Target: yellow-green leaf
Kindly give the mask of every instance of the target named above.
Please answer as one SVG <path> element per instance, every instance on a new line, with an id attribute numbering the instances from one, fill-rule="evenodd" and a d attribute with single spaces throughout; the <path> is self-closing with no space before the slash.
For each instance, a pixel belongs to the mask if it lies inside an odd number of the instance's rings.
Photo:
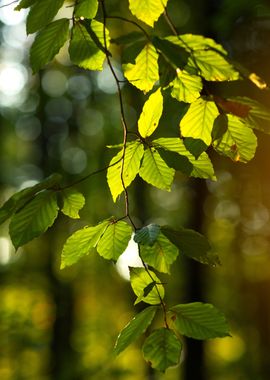
<path id="1" fill-rule="evenodd" d="M 129 0 L 129 7 L 131 12 L 140 20 L 144 22 L 148 25 L 153 27 L 155 20 L 156 22 L 162 13 L 163 13 L 168 1 L 169 0 L 143 0 L 145 1 L 137 0 Z"/>
<path id="2" fill-rule="evenodd" d="M 123 65 L 124 76 L 127 78 L 130 83 L 142 91 L 149 92 L 153 87 L 155 83 L 159 80 L 158 61 L 158 54 L 154 46 L 149 42 L 138 55 L 135 60 L 135 64 L 129 63 Z"/>
<path id="3" fill-rule="evenodd" d="M 124 158 L 123 157 L 123 150 L 117 153 L 112 159 L 109 166 L 107 173 L 107 180 L 114 202 L 115 202 L 117 198 L 124 190 L 123 185 L 123 181 L 126 188 L 129 186 L 135 178 L 139 171 L 141 160 L 143 156 L 144 152 L 144 148 L 140 141 L 133 141 L 135 142 L 128 143 L 126 147 Z"/>
<path id="4" fill-rule="evenodd" d="M 175 36 L 169 36 L 165 38 L 167 40 L 174 44 L 179 46 L 183 48 L 189 52 L 193 50 L 208 50 L 212 49 L 212 50 L 220 52 L 223 55 L 227 55 L 227 53 L 225 49 L 219 44 L 217 42 L 210 38 L 205 37 L 201 35 L 189 34 L 181 34 L 183 35 Z"/>
<path id="5" fill-rule="evenodd" d="M 125 250 L 131 237 L 132 229 L 130 225 L 123 221 L 119 221 L 117 222 L 113 222 L 109 225 L 99 241 L 97 246 L 97 250 L 100 255 L 106 259 L 111 259 L 116 261 L 119 257 Z"/>
<path id="6" fill-rule="evenodd" d="M 228 126 L 227 130 L 222 137 L 214 142 L 213 145 L 217 152 L 224 155 L 230 157 L 233 161 L 247 162 L 253 158 L 255 154 L 257 145 L 257 139 L 249 124 L 242 119 L 236 116 L 228 114 L 227 116 L 228 120 Z"/>
<path id="7" fill-rule="evenodd" d="M 82 257 L 88 254 L 91 249 L 96 247 L 97 244 L 103 234 L 108 226 L 110 222 L 106 220 L 95 226 L 86 227 L 77 231 L 70 236 L 67 240 L 63 248 L 61 256 L 61 269 L 62 269 L 75 263 Z"/>
<path id="8" fill-rule="evenodd" d="M 138 128 L 140 135 L 144 138 L 150 136 L 156 129 L 163 111 L 163 98 L 160 87 L 157 91 L 150 95 L 150 96 L 143 106 L 143 109 L 138 122 Z"/>
<path id="9" fill-rule="evenodd" d="M 168 86 L 172 87 L 171 96 L 181 102 L 182 101 L 188 103 L 193 103 L 196 99 L 200 97 L 200 93 L 203 87 L 201 78 L 198 76 L 190 74 L 184 70 L 177 69 L 177 76 Z"/>
<path id="10" fill-rule="evenodd" d="M 180 128 L 182 137 L 191 137 L 195 139 L 201 139 L 208 147 L 211 143 L 212 139 L 211 133 L 213 128 L 214 121 L 219 114 L 218 109 L 213 101 L 208 101 L 200 98 L 193 102 L 190 106 L 187 112 L 184 116 L 180 122 Z"/>
<path id="11" fill-rule="evenodd" d="M 15 214 L 13 216 L 9 228 L 10 236 L 14 245 L 16 249 L 42 234 L 53 224 L 58 214 L 58 208 L 57 202 L 56 193 L 52 191 L 45 191 L 36 195 L 28 204 Z"/>
<path id="12" fill-rule="evenodd" d="M 69 52 L 71 61 L 80 67 L 90 70 L 102 70 L 104 61 L 106 56 L 100 47 L 92 37 L 83 23 L 77 22 L 72 29 L 71 39 L 69 48 Z M 90 29 L 92 34 L 94 34 L 101 45 L 104 49 L 104 38 L 103 31 L 104 27 L 103 24 L 95 20 L 84 20 L 84 21 Z M 109 33 L 106 28 L 106 41 L 107 49 L 109 46 Z"/>
<path id="13" fill-rule="evenodd" d="M 75 16 L 78 17 L 83 17 L 89 19 L 93 19 L 96 15 L 98 8 L 98 0 L 78 0 L 75 5 Z"/>
<path id="14" fill-rule="evenodd" d="M 64 18 L 55 21 L 49 24 L 43 29 L 38 33 L 31 47 L 30 52 L 30 61 L 33 72 L 35 73 L 45 65 L 50 62 L 59 51 L 64 44 L 67 40 L 69 35 L 69 20 Z"/>
<path id="15" fill-rule="evenodd" d="M 69 189 L 62 191 L 63 202 L 63 206 L 61 210 L 62 212 L 63 213 L 71 218 L 75 218 L 76 219 L 80 218 L 79 213 L 78 213 L 83 207 L 85 203 L 85 199 L 83 195 L 79 192 L 76 190 L 72 189 Z"/>
<path id="16" fill-rule="evenodd" d="M 150 148 L 145 150 L 143 158 L 141 167 L 139 171 L 139 174 L 143 180 L 152 185 L 158 188 L 170 191 L 172 182 L 174 178 L 175 170 L 167 166 L 165 162 L 160 156 L 158 152 L 154 148 Z"/>
<path id="17" fill-rule="evenodd" d="M 143 268 L 130 268 L 130 279 L 132 288 L 134 292 L 138 298 L 135 303 L 142 301 L 146 303 L 156 305 L 154 304 L 159 304 L 164 297 L 164 288 L 159 279 L 154 272 L 149 270 L 147 271 Z M 156 284 L 146 296 L 144 296 L 144 290 L 148 285 L 153 283 L 153 280 Z"/>

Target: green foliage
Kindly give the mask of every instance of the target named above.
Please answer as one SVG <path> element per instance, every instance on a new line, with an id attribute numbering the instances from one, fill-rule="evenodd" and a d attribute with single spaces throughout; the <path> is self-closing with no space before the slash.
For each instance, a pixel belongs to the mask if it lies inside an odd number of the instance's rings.
<path id="1" fill-rule="evenodd" d="M 54 222 L 58 214 L 58 209 L 57 200 L 55 192 L 49 191 L 45 191 L 38 194 L 24 207 L 12 216 L 9 230 L 12 241 L 16 249 L 32 240 L 40 235 L 46 231 Z"/>
<path id="2" fill-rule="evenodd" d="M 170 309 L 172 312 L 172 317 L 171 317 L 174 322 L 176 328 L 181 334 L 185 335 L 194 339 L 208 339 L 213 338 L 230 336 L 229 331 L 228 325 L 223 314 L 212 305 L 198 302 L 186 304 L 180 304 L 175 306 Z"/>
<path id="3" fill-rule="evenodd" d="M 145 360 L 149 362 L 152 367 L 164 373 L 168 367 L 176 365 L 179 361 L 182 348 L 182 344 L 176 336 L 173 331 L 167 328 L 159 328 L 161 329 L 154 330 L 151 334 L 145 341 L 142 349 Z"/>
<path id="4" fill-rule="evenodd" d="M 34 2 L 33 6 L 31 6 L 29 13 L 27 17 L 26 28 L 28 34 L 34 33 L 42 29 L 51 22 L 56 15 L 59 10 L 62 6 L 65 0 L 39 0 Z"/>
<path id="5" fill-rule="evenodd" d="M 119 354 L 144 333 L 151 323 L 157 311 L 157 307 L 153 306 L 149 306 L 139 313 L 135 315 L 135 316 L 124 328 L 119 334 L 115 345 L 114 350 L 117 355 Z"/>
<path id="6" fill-rule="evenodd" d="M 69 41 L 69 56 L 74 64 L 85 70 L 102 70 L 106 60 L 116 82 L 124 135 L 122 142 L 113 147 L 119 149 L 107 166 L 107 181 L 114 203 L 124 191 L 125 213 L 118 219 L 107 219 L 94 226 L 87 226 L 73 233 L 65 242 L 61 257 L 61 269 L 72 265 L 95 249 L 99 255 L 106 259 L 116 261 L 125 250 L 133 234 L 143 264 L 142 268 L 130 268 L 130 280 L 133 291 L 137 297 L 135 304 L 142 301 L 153 306 L 148 307 L 132 319 L 119 335 L 114 350 L 117 355 L 149 329 L 158 309 L 163 313 L 164 326 L 153 331 L 146 339 L 142 349 L 144 357 L 155 369 L 163 371 L 179 362 L 182 346 L 180 334 L 196 339 L 205 339 L 228 336 L 229 330 L 224 316 L 212 305 L 198 302 L 178 305 L 168 308 L 164 301 L 165 289 L 154 271 L 170 274 L 171 266 L 180 253 L 203 264 L 214 266 L 219 264 L 219 259 L 212 251 L 207 239 L 197 232 L 180 226 L 176 229 L 166 226 L 161 227 L 153 223 L 138 230 L 132 217 L 128 188 L 138 175 L 147 183 L 159 189 L 170 191 L 177 169 L 189 177 L 217 180 L 208 152 L 212 150 L 235 161 L 247 162 L 253 158 L 258 144 L 254 129 L 270 134 L 270 128 L 264 121 L 270 121 L 270 111 L 255 100 L 236 96 L 225 99 L 216 94 L 207 81 L 225 82 L 243 79 L 232 63 L 225 49 L 212 39 L 198 35 L 188 34 L 163 37 L 154 24 L 164 12 L 167 23 L 166 8 L 168 0 L 129 0 L 129 9 L 136 18 L 151 27 L 151 33 L 137 22 L 118 16 L 118 21 L 132 22 L 138 31 L 115 36 L 112 42 L 119 45 L 118 54 L 125 50 L 119 61 L 123 62 L 123 74 L 129 83 L 145 94 L 153 90 L 146 100 L 134 130 L 127 123 L 122 90 L 111 59 L 109 15 L 104 1 L 92 0 L 79 0 L 69 5 L 73 11 L 71 18 L 54 19 L 61 7 L 65 6 L 64 0 L 21 0 L 15 10 L 30 8 L 27 18 L 27 34 L 38 32 L 30 49 L 30 62 L 33 72 L 37 72 L 53 59 L 65 42 Z M 0 224 L 11 217 L 10 235 L 16 249 L 45 232 L 54 222 L 60 208 L 62 213 L 74 219 L 80 219 L 79 213 L 85 202 L 84 196 L 70 185 L 61 188 L 59 175 L 54 175 L 31 187 L 15 193 L 0 209 Z M 175 98 L 179 103 L 180 131 L 178 125 L 168 125 L 167 137 L 152 138 L 162 130 L 159 125 L 162 114 L 166 113 Z M 174 331 L 168 327 L 168 315 L 172 318 Z M 93 174 L 105 171 L 101 169 L 84 178 L 90 178 Z M 183 103 L 187 104 L 183 115 Z"/>
<path id="7" fill-rule="evenodd" d="M 66 41 L 67 41 L 69 33 L 69 19 L 59 19 L 49 24 L 37 34 L 34 42 L 31 47 L 30 54 L 30 61 L 34 74 L 54 58 Z"/>

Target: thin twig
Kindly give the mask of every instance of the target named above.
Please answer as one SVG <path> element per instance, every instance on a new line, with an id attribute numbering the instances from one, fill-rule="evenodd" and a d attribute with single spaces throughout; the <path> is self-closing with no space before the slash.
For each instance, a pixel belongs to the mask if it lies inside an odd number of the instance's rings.
<path id="1" fill-rule="evenodd" d="M 3 8 L 9 6 L 18 2 L 20 0 L 15 0 L 7 4 L 1 5 L 0 4 L 0 8 Z"/>

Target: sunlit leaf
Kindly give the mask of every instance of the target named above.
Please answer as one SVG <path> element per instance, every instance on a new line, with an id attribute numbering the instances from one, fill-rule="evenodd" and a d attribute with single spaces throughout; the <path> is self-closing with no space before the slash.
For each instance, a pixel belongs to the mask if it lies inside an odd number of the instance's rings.
<path id="1" fill-rule="evenodd" d="M 143 245 L 147 245 L 152 246 L 155 242 L 159 234 L 160 230 L 160 226 L 156 224 L 150 224 L 144 227 L 143 227 L 135 232 L 134 237 L 134 241 L 139 244 Z"/>
<path id="2" fill-rule="evenodd" d="M 78 22 L 73 26 L 72 31 L 70 44 L 69 48 L 69 52 L 71 61 L 80 67 L 90 70 L 102 70 L 104 61 L 106 56 L 104 52 L 101 47 L 104 49 L 104 28 L 103 24 L 95 20 L 84 20 L 84 25 L 82 22 Z M 109 33 L 106 28 L 106 41 L 107 49 L 109 46 Z M 96 39 L 100 42 L 101 48 L 97 43 Z M 90 34 L 87 29 L 91 29 L 91 36 Z M 96 36 L 96 38 L 92 37 Z"/>
<path id="3" fill-rule="evenodd" d="M 221 53 L 224 55 L 228 55 L 226 51 L 220 44 L 216 43 L 213 39 L 209 38 L 207 38 L 201 35 L 187 34 L 182 34 L 184 35 L 174 36 L 170 36 L 166 37 L 166 40 L 170 41 L 170 42 L 183 48 L 189 52 L 195 50 L 201 50 L 212 49 Z"/>
<path id="4" fill-rule="evenodd" d="M 96 15 L 98 8 L 98 0 L 78 0 L 75 4 L 75 16 L 78 17 L 83 17 L 89 19 L 93 19 Z"/>
<path id="5" fill-rule="evenodd" d="M 228 120 L 228 126 L 227 130 L 224 135 L 213 143 L 214 148 L 221 154 L 230 157 L 233 161 L 247 162 L 254 157 L 257 145 L 257 139 L 254 133 L 250 127 L 250 125 L 242 119 L 236 116 L 228 114 L 227 116 Z"/>
<path id="6" fill-rule="evenodd" d="M 47 189 L 52 188 L 60 183 L 61 179 L 62 178 L 60 174 L 55 173 L 37 184 L 31 187 L 26 188 L 17 192 L 10 197 L 4 204 L 0 209 L 0 225 L 4 222 L 10 217 L 17 211 L 23 207 L 26 203 L 32 199 L 34 195 L 43 190 Z"/>
<path id="7" fill-rule="evenodd" d="M 34 33 L 42 29 L 51 22 L 56 15 L 58 11 L 62 6 L 65 0 L 39 0 L 34 2 L 34 5 L 31 7 L 27 17 L 26 24 L 27 35 L 28 34 Z"/>
<path id="8" fill-rule="evenodd" d="M 158 54 L 155 48 L 152 44 L 148 43 L 138 55 L 135 60 L 135 64 L 130 63 L 123 65 L 123 69 L 124 75 L 130 83 L 142 91 L 147 92 L 151 90 L 159 78 L 158 65 Z"/>
<path id="9" fill-rule="evenodd" d="M 30 52 L 30 61 L 33 72 L 35 73 L 45 65 L 50 62 L 59 51 L 64 44 L 68 38 L 69 34 L 69 19 L 60 19 L 51 23 L 45 28 L 38 33 L 31 47 Z"/>
<path id="10" fill-rule="evenodd" d="M 141 259 L 149 265 L 160 272 L 170 273 L 170 268 L 171 264 L 175 261 L 179 253 L 177 247 L 161 233 L 160 233 L 152 246 L 142 245 L 140 250 L 141 254 Z"/>
<path id="11" fill-rule="evenodd" d="M 139 174 L 143 180 L 152 185 L 158 188 L 170 191 L 172 182 L 174 178 L 175 170 L 167 166 L 165 162 L 160 156 L 158 152 L 153 148 L 149 149 L 146 149 L 143 158 L 141 167 L 139 171 Z"/>
<path id="12" fill-rule="evenodd" d="M 135 303 L 142 301 L 146 303 L 156 305 L 154 304 L 159 304 L 164 297 L 164 289 L 162 284 L 161 284 L 159 279 L 154 272 L 149 270 L 147 271 L 143 268 L 130 268 L 130 279 L 132 288 L 134 292 L 138 298 Z M 148 295 L 144 297 L 144 290 L 149 284 L 153 283 L 153 280 L 157 284 L 149 293 Z"/>
<path id="13" fill-rule="evenodd" d="M 160 16 L 163 12 L 165 8 L 168 1 L 169 0 L 143 0 L 145 1 L 137 0 L 129 0 L 129 7 L 131 12 L 140 20 L 144 22 L 148 25 L 153 27 L 155 21 L 157 21 Z"/>
<path id="14" fill-rule="evenodd" d="M 144 152 L 144 148 L 140 141 L 135 141 L 127 144 L 124 157 L 123 159 L 123 150 L 117 153 L 112 159 L 110 163 L 110 166 L 107 171 L 107 180 L 114 202 L 115 202 L 118 196 L 124 191 L 122 179 L 124 182 L 125 188 L 129 186 L 135 178 L 139 171 L 141 160 L 143 156 Z"/>
<path id="15" fill-rule="evenodd" d="M 193 303 L 181 304 L 175 306 L 170 309 L 173 313 L 172 318 L 175 324 L 176 329 L 182 334 L 186 336 L 190 337 L 194 339 L 209 339 L 213 338 L 230 336 L 229 332 L 229 328 L 224 315 L 216 308 L 211 304 L 196 302 Z"/>
<path id="16" fill-rule="evenodd" d="M 184 116 L 180 122 L 180 127 L 181 133 L 183 137 L 191 137 L 195 139 L 201 139 L 208 147 L 211 143 L 212 138 L 211 134 L 215 118 L 220 114 L 214 102 L 205 100 L 202 97 L 193 102 L 190 106 L 187 112 Z"/>
<path id="17" fill-rule="evenodd" d="M 142 348 L 144 358 L 152 367 L 162 372 L 165 372 L 167 368 L 176 365 L 179 361 L 182 348 L 182 344 L 176 336 L 173 331 L 167 328 L 159 328 L 161 329 L 154 330 L 147 339 L 146 339 Z"/>
<path id="18" fill-rule="evenodd" d="M 176 230 L 166 226 L 162 226 L 161 229 L 162 233 L 178 248 L 181 253 L 201 263 L 206 264 L 212 265 L 214 266 L 220 264 L 219 258 L 211 252 L 211 247 L 208 241 L 204 236 L 199 233 L 195 231 L 190 229 L 186 229 L 181 227 Z"/>
<path id="19" fill-rule="evenodd" d="M 19 4 L 13 9 L 18 11 L 24 8 L 27 8 L 31 6 L 36 2 L 38 1 L 36 0 L 21 0 L 19 3 Z"/>
<path id="20" fill-rule="evenodd" d="M 182 166 L 182 171 L 187 174 L 194 177 L 202 178 L 206 178 L 214 180 L 216 179 L 213 167 L 211 161 L 206 153 L 204 152 L 196 159 L 186 148 L 183 142 L 180 138 L 160 138 L 153 141 L 156 147 L 161 147 L 167 150 L 178 153 L 181 157 L 187 157 L 190 163 L 192 164 L 193 168 L 190 168 L 190 166 Z"/>
<path id="21" fill-rule="evenodd" d="M 27 243 L 40 235 L 46 231 L 54 222 L 58 214 L 58 209 L 56 193 L 51 191 L 45 191 L 36 195 L 28 204 L 15 214 L 12 217 L 9 229 L 11 239 L 16 249 L 21 246 Z"/>
<path id="22" fill-rule="evenodd" d="M 139 337 L 143 334 L 151 323 L 157 311 L 157 307 L 153 306 L 149 306 L 135 316 L 124 328 L 119 334 L 115 345 L 114 350 L 117 355 L 121 353 L 124 350 Z"/>
<path id="23" fill-rule="evenodd" d="M 165 57 L 167 63 L 169 60 L 170 66 L 171 66 L 175 69 L 179 69 L 184 68 L 187 62 L 189 55 L 186 50 L 182 47 L 178 45 L 176 45 L 166 39 L 160 38 L 156 36 L 154 36 L 152 40 L 152 41 L 158 52 L 160 52 L 163 57 Z"/>
<path id="24" fill-rule="evenodd" d="M 150 96 L 143 106 L 143 109 L 138 122 L 138 128 L 140 135 L 144 138 L 150 136 L 156 129 L 163 111 L 163 98 L 160 87 L 157 91 L 150 95 Z"/>
<path id="25" fill-rule="evenodd" d="M 203 87 L 201 78 L 198 76 L 190 74 L 184 70 L 182 71 L 178 69 L 177 72 L 177 76 L 168 86 L 172 87 L 171 96 L 181 102 L 182 101 L 188 103 L 193 103 L 196 99 L 200 97 L 200 93 Z"/>
<path id="26" fill-rule="evenodd" d="M 63 191 L 62 192 L 63 202 L 63 206 L 61 210 L 62 212 L 63 213 L 71 218 L 76 218 L 74 219 L 80 218 L 79 213 L 78 213 L 83 207 L 85 203 L 85 199 L 83 195 L 79 192 L 77 190 L 71 189 L 67 189 Z"/>
<path id="27" fill-rule="evenodd" d="M 97 250 L 100 255 L 106 259 L 111 259 L 116 261 L 119 257 L 125 250 L 131 237 L 132 229 L 130 225 L 123 221 L 119 221 L 117 222 L 113 222 L 109 224 L 99 241 L 97 246 Z"/>
<path id="28" fill-rule="evenodd" d="M 91 249 L 95 248 L 101 237 L 110 223 L 107 219 L 96 226 L 86 227 L 77 231 L 70 236 L 65 243 L 62 253 L 61 258 L 61 269 L 62 269 L 75 263 L 82 257 L 88 254 Z"/>

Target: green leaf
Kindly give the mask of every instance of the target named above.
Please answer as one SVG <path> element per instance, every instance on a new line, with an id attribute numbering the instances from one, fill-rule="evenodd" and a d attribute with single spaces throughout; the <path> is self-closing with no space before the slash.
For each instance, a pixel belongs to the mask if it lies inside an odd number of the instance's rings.
<path id="1" fill-rule="evenodd" d="M 152 27 L 153 27 L 155 21 L 157 21 L 160 16 L 164 11 L 167 4 L 168 0 L 143 0 L 145 1 L 137 0 L 129 0 L 129 6 L 131 13 L 135 16 L 140 20 L 144 22 L 148 25 Z"/>
<path id="2" fill-rule="evenodd" d="M 150 224 L 144 227 L 143 227 L 135 232 L 134 236 L 134 240 L 137 244 L 146 245 L 152 246 L 155 242 L 159 234 L 160 230 L 160 226 L 156 224 Z"/>
<path id="3" fill-rule="evenodd" d="M 179 249 L 181 253 L 201 263 L 210 265 L 215 266 L 220 264 L 219 258 L 211 252 L 211 247 L 207 239 L 202 235 L 194 230 L 182 228 L 182 227 L 175 230 L 163 225 L 161 228 L 162 233 Z"/>
<path id="4" fill-rule="evenodd" d="M 202 140 L 198 139 L 194 139 L 190 137 L 188 137 L 184 139 L 184 144 L 188 151 L 191 152 L 193 156 L 197 159 L 207 148 L 207 146 Z"/>
<path id="5" fill-rule="evenodd" d="M 170 191 L 172 182 L 174 178 L 175 170 L 167 166 L 165 162 L 160 156 L 158 152 L 154 148 L 150 148 L 145 150 L 141 167 L 139 171 L 139 174 L 143 180 L 152 185 L 158 188 Z"/>
<path id="6" fill-rule="evenodd" d="M 184 70 L 182 72 L 179 68 L 177 71 L 177 76 L 168 86 L 172 87 L 171 96 L 181 102 L 182 101 L 188 103 L 193 103 L 196 99 L 200 97 L 200 93 L 203 87 L 202 81 L 200 77 L 195 75 L 190 74 Z"/>
<path id="7" fill-rule="evenodd" d="M 70 57 L 72 62 L 80 67 L 90 70 L 102 70 L 104 61 L 106 56 L 104 52 L 93 38 L 93 33 L 100 43 L 100 44 L 104 49 L 104 38 L 103 31 L 104 27 L 103 24 L 95 20 L 84 20 L 84 26 L 82 22 L 78 22 L 73 26 L 69 50 Z M 109 46 L 109 33 L 106 28 L 106 41 L 107 49 Z M 92 32 L 92 37 L 89 33 L 87 29 L 89 26 Z M 87 23 L 87 28 L 85 26 Z"/>
<path id="8" fill-rule="evenodd" d="M 170 309 L 173 314 L 172 318 L 174 321 L 176 329 L 182 334 L 186 336 L 190 337 L 194 339 L 209 339 L 213 338 L 230 336 L 229 332 L 229 328 L 225 318 L 223 314 L 217 309 L 213 305 L 205 303 L 197 302 L 193 302 L 195 303 L 181 304 L 175 306 Z"/>
<path id="9" fill-rule="evenodd" d="M 109 224 L 99 241 L 97 246 L 97 250 L 100 255 L 106 259 L 111 259 L 116 261 L 119 257 L 125 250 L 127 246 L 130 239 L 131 239 L 132 229 L 130 225 L 123 221 L 119 221 L 117 222 L 113 222 Z"/>
<path id="10" fill-rule="evenodd" d="M 183 137 L 191 137 L 195 139 L 201 139 L 208 147 L 211 143 L 212 138 L 211 134 L 215 118 L 220 114 L 214 102 L 205 100 L 202 97 L 193 102 L 190 106 L 187 112 L 184 116 L 180 122 L 180 127 L 181 133 Z"/>
<path id="11" fill-rule="evenodd" d="M 249 124 L 242 119 L 236 116 L 228 114 L 228 126 L 227 130 L 224 135 L 213 143 L 215 150 L 221 154 L 227 156 L 233 160 L 243 162 L 247 162 L 253 158 L 255 154 L 257 145 L 257 139 Z"/>
<path id="12" fill-rule="evenodd" d="M 157 307 L 153 306 L 149 306 L 135 316 L 124 328 L 119 334 L 114 348 L 114 352 L 118 355 L 124 350 L 132 343 L 143 334 L 151 323 L 157 311 Z"/>
<path id="13" fill-rule="evenodd" d="M 138 128 L 140 135 L 144 138 L 149 137 L 156 129 L 163 111 L 163 97 L 161 93 L 161 89 L 159 87 L 158 90 L 152 94 L 150 96 L 143 106 L 143 109 L 138 122 Z"/>
<path id="14" fill-rule="evenodd" d="M 176 69 L 184 68 L 187 62 L 189 55 L 181 46 L 177 46 L 169 41 L 156 36 L 154 37 L 153 37 L 152 41 L 157 50 L 157 51 L 161 52 L 162 56 L 165 58 L 167 64 L 168 60 L 172 68 Z"/>
<path id="15" fill-rule="evenodd" d="M 40 0 L 35 2 L 33 6 L 30 9 L 26 22 L 26 26 L 27 34 L 34 33 L 42 29 L 51 22 L 56 15 L 58 11 L 62 6 L 65 0 Z"/>
<path id="16" fill-rule="evenodd" d="M 175 261 L 179 253 L 177 247 L 161 233 L 160 233 L 157 238 L 153 246 L 142 245 L 140 250 L 141 254 L 141 259 L 149 265 L 160 272 L 170 273 L 170 268 L 171 264 Z"/>
<path id="17" fill-rule="evenodd" d="M 145 36 L 143 33 L 136 31 L 132 31 L 132 32 L 124 34 L 118 37 L 111 39 L 111 42 L 116 44 L 119 45 L 127 45 L 133 43 L 137 41 L 145 40 Z"/>
<path id="18" fill-rule="evenodd" d="M 36 0 L 21 0 L 18 5 L 13 9 L 17 11 L 18 11 L 22 9 L 27 8 L 31 6 L 36 2 L 38 1 Z"/>
<path id="19" fill-rule="evenodd" d="M 130 268 L 130 279 L 132 288 L 134 292 L 138 298 L 135 303 L 142 301 L 146 303 L 155 305 L 160 303 L 164 296 L 164 289 L 159 279 L 154 272 L 149 270 L 147 271 L 143 268 Z M 153 283 L 153 281 L 157 284 L 149 293 L 147 296 L 144 296 L 144 290 L 149 284 Z"/>
<path id="20" fill-rule="evenodd" d="M 93 19 L 96 15 L 98 8 L 98 0 L 80 0 L 76 2 L 75 7 L 75 16 L 79 18 L 82 17 L 89 19 Z"/>
<path id="21" fill-rule="evenodd" d="M 4 204 L 0 209 L 0 224 L 2 224 L 16 212 L 20 209 L 29 201 L 30 201 L 33 196 L 39 192 L 46 189 L 52 188 L 60 183 L 61 178 L 62 178 L 60 174 L 55 173 L 50 176 L 39 183 L 31 187 L 26 188 L 12 195 Z"/>
<path id="22" fill-rule="evenodd" d="M 31 47 L 30 52 L 30 61 L 32 69 L 34 73 L 36 72 L 53 59 L 56 54 L 57 54 L 68 38 L 69 34 L 69 19 L 59 19 L 49 24 L 48 26 L 38 33 Z"/>
<path id="23" fill-rule="evenodd" d="M 138 55 L 135 60 L 135 64 L 129 63 L 123 65 L 123 69 L 124 75 L 132 85 L 145 92 L 149 92 L 153 87 L 155 83 L 159 80 L 158 61 L 158 54 L 155 48 L 152 44 L 148 43 Z"/>
<path id="24" fill-rule="evenodd" d="M 185 167 L 183 164 L 183 172 L 191 176 L 201 178 L 206 178 L 214 180 L 216 179 L 213 167 L 208 155 L 204 152 L 196 159 L 186 148 L 183 142 L 180 138 L 160 138 L 153 141 L 156 147 L 161 147 L 167 150 L 178 153 L 181 156 L 187 157 L 190 163 L 192 164 L 193 168 L 191 172 L 189 166 Z"/>
<path id="25" fill-rule="evenodd" d="M 169 36 L 165 38 L 167 40 L 174 44 L 183 48 L 189 52 L 195 50 L 207 50 L 212 49 L 213 51 L 217 51 L 224 55 L 228 55 L 226 51 L 220 44 L 216 43 L 213 39 L 209 38 L 207 38 L 201 35 L 187 34 L 182 34 L 184 35 L 174 36 Z"/>
<path id="26" fill-rule="evenodd" d="M 85 203 L 85 199 L 83 195 L 79 192 L 73 189 L 69 189 L 62 191 L 63 202 L 63 206 L 61 210 L 63 214 L 64 214 L 72 218 L 78 219 L 79 218 L 80 218 L 78 211 L 82 209 Z"/>
<path id="27" fill-rule="evenodd" d="M 190 68 L 194 69 L 203 77 L 208 81 L 230 81 L 239 79 L 239 74 L 229 62 L 218 52 L 211 50 L 195 50 L 192 54 L 188 60 L 186 70 L 189 70 Z"/>
<path id="28" fill-rule="evenodd" d="M 32 240 L 40 235 L 46 231 L 54 222 L 58 214 L 58 209 L 56 193 L 51 191 L 45 191 L 36 195 L 34 199 L 29 202 L 25 207 L 13 215 L 9 228 L 10 236 L 14 246 L 16 249 Z"/>
<path id="29" fill-rule="evenodd" d="M 188 175 L 190 175 L 193 169 L 193 165 L 190 162 L 187 157 L 181 155 L 175 152 L 169 151 L 169 150 L 157 147 L 158 150 L 161 157 L 169 167 L 182 172 Z"/>
<path id="30" fill-rule="evenodd" d="M 88 254 L 91 249 L 96 247 L 101 237 L 111 221 L 106 220 L 95 226 L 90 227 L 86 227 L 77 231 L 70 236 L 67 240 L 63 248 L 61 259 L 61 269 L 62 269 L 75 263 L 82 257 Z"/>
<path id="31" fill-rule="evenodd" d="M 144 148 L 140 141 L 134 141 L 127 144 L 124 157 L 123 159 L 123 149 L 115 156 L 111 159 L 107 173 L 107 180 L 114 202 L 115 202 L 117 198 L 124 190 L 123 186 L 122 179 L 126 188 L 130 185 L 135 178 L 139 171 L 141 160 L 143 156 L 144 152 Z"/>
<path id="32" fill-rule="evenodd" d="M 144 358 L 152 367 L 164 373 L 168 367 L 172 366 L 177 365 L 179 361 L 182 348 L 182 344 L 176 336 L 173 331 L 167 328 L 159 328 L 161 329 L 154 330 L 148 338 L 146 339 L 142 348 Z"/>

